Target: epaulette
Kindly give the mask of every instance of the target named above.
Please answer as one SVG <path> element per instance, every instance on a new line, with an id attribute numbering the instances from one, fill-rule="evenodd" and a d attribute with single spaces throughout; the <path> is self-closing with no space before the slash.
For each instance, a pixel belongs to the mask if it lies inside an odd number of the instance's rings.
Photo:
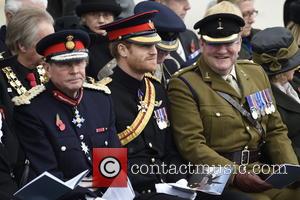
<path id="1" fill-rule="evenodd" d="M 254 65 L 258 65 L 258 64 L 253 62 L 253 60 L 243 59 L 239 60 L 237 60 L 236 63 L 239 64 L 247 64 Z"/>
<path id="2" fill-rule="evenodd" d="M 145 77 L 149 78 L 158 82 L 161 83 L 161 81 L 150 73 L 145 73 Z"/>
<path id="3" fill-rule="evenodd" d="M 109 88 L 105 85 L 101 83 L 100 84 L 100 80 L 99 82 L 91 83 L 84 82 L 83 85 L 84 88 L 87 88 L 96 90 L 105 92 L 107 94 L 111 94 L 111 92 Z"/>
<path id="4" fill-rule="evenodd" d="M 86 82 L 89 83 L 94 84 L 96 82 L 94 78 L 89 76 L 86 76 Z"/>
<path id="5" fill-rule="evenodd" d="M 196 63 L 188 67 L 183 68 L 179 70 L 172 75 L 172 77 L 177 77 L 189 71 L 191 71 L 198 67 L 198 66 Z"/>
<path id="6" fill-rule="evenodd" d="M 12 102 L 13 102 L 15 106 L 19 106 L 21 105 L 28 104 L 32 103 L 29 101 L 31 100 L 35 97 L 42 93 L 42 92 L 46 90 L 46 87 L 43 85 L 38 85 L 28 90 L 24 93 L 22 95 L 12 98 Z"/>

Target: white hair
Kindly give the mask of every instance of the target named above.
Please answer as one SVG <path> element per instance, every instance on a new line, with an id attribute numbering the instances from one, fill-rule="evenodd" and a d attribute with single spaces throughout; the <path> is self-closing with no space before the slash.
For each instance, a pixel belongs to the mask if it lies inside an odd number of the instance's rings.
<path id="1" fill-rule="evenodd" d="M 41 4 L 46 8 L 47 8 L 48 2 L 48 0 L 25 0 L 27 1 L 21 0 L 5 0 L 5 4 L 4 8 L 5 12 L 15 13 L 19 11 L 22 8 L 27 7 L 26 4 L 28 2 L 32 3 L 33 4 Z"/>

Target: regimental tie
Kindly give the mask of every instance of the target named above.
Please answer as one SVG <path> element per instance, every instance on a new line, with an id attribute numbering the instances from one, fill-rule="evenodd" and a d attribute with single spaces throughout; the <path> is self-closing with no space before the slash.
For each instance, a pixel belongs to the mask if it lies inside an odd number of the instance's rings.
<path id="1" fill-rule="evenodd" d="M 37 84 L 35 76 L 33 72 L 31 72 L 26 75 L 26 79 L 27 79 L 31 88 L 36 86 Z"/>
<path id="2" fill-rule="evenodd" d="M 226 80 L 236 91 L 240 96 L 241 94 L 241 92 L 239 87 L 234 77 L 230 74 L 229 74 L 226 79 Z"/>

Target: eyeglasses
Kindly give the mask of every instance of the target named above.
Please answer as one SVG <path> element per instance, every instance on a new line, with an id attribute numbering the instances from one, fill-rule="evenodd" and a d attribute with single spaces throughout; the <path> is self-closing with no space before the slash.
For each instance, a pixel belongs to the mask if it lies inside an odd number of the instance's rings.
<path id="1" fill-rule="evenodd" d="M 98 11 L 100 12 L 95 11 L 97 12 L 89 12 L 88 14 L 96 18 L 104 17 L 102 18 L 107 19 L 113 18 L 113 14 L 110 12 L 106 12 Z"/>
<path id="2" fill-rule="evenodd" d="M 252 10 L 254 11 L 250 11 L 243 13 L 242 12 L 243 18 L 245 18 L 256 17 L 258 14 L 258 10 Z"/>

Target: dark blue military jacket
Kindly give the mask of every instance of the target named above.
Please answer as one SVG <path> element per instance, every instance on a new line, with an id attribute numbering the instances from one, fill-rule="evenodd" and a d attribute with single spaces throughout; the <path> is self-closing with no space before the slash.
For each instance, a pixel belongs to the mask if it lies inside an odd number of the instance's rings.
<path id="1" fill-rule="evenodd" d="M 15 113 L 16 131 L 24 148 L 26 154 L 31 163 L 29 177 L 30 180 L 45 171 L 47 171 L 62 179 L 69 179 L 81 172 L 92 167 L 91 156 L 92 148 L 101 147 L 119 147 L 120 144 L 116 134 L 114 117 L 111 98 L 103 92 L 85 88 L 82 91 L 82 99 L 72 99 L 63 94 L 50 82 L 46 86 L 46 90 L 32 99 L 29 105 L 15 106 Z M 73 123 L 76 113 L 76 109 L 80 119 L 84 118 L 84 122 L 78 123 Z"/>
<path id="2" fill-rule="evenodd" d="M 24 161 L 24 155 L 22 149 L 21 149 L 17 138 L 13 130 L 8 126 L 6 117 L 6 112 L 5 108 L 1 104 L 0 108 L 1 118 L 1 130 L 3 135 L 0 138 L 0 199 L 3 200 L 10 199 L 11 195 L 17 191 L 18 187 L 18 183 L 22 174 L 23 165 Z"/>
<path id="3" fill-rule="evenodd" d="M 167 100 L 164 88 L 160 83 L 155 80 L 151 80 L 155 88 L 156 98 L 154 99 L 158 102 L 161 101 L 161 105 L 155 106 L 151 118 L 140 135 L 126 145 L 124 146 L 128 148 L 128 163 L 129 161 L 128 170 L 128 175 L 135 190 L 139 192 L 145 191 L 149 192 L 154 189 L 154 184 L 162 181 L 167 182 L 173 182 L 186 175 L 163 175 L 163 173 L 159 174 L 135 174 L 131 173 L 131 167 L 135 164 L 141 165 L 144 164 L 148 165 L 155 164 L 159 165 L 163 162 L 168 165 L 171 164 L 177 165 L 183 163 L 181 158 L 176 149 L 169 128 L 160 129 L 158 126 L 155 114 L 168 109 Z M 108 85 L 112 92 L 112 96 L 116 113 L 116 124 L 117 132 L 119 133 L 125 130 L 135 119 L 138 113 L 139 95 L 137 90 L 141 90 L 140 95 L 145 93 L 145 84 L 144 80 L 140 81 L 133 78 L 124 72 L 118 67 L 116 67 L 112 76 L 112 82 Z"/>

